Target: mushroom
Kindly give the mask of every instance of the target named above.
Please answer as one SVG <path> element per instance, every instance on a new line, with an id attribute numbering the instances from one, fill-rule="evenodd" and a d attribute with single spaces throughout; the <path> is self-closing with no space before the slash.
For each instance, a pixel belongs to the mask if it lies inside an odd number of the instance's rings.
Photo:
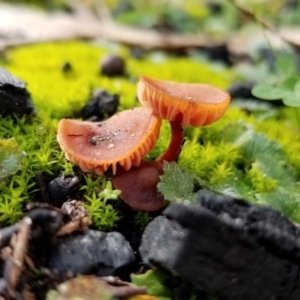
<path id="1" fill-rule="evenodd" d="M 160 194 L 157 188 L 157 184 L 159 183 L 159 176 L 163 174 L 163 164 L 158 161 L 145 161 L 144 159 L 138 167 L 133 167 L 128 171 L 121 170 L 121 169 L 117 171 L 117 175 L 112 180 L 113 184 L 117 189 L 121 190 L 121 197 L 123 201 L 133 208 L 140 210 L 149 211 L 155 211 L 165 206 L 168 202 L 164 198 L 162 194 Z"/>
<path id="2" fill-rule="evenodd" d="M 180 153 L 184 136 L 182 126 L 187 126 L 191 125 L 195 127 L 208 125 L 216 121 L 223 116 L 230 102 L 230 97 L 228 93 L 218 88 L 208 84 L 194 83 L 181 83 L 150 78 L 145 76 L 141 76 L 139 81 L 137 90 L 138 98 L 143 105 L 152 109 L 154 114 L 159 118 L 166 119 L 170 122 L 172 138 L 167 149 L 158 159 L 160 161 L 175 161 L 178 157 Z"/>
<path id="3" fill-rule="evenodd" d="M 133 166 L 139 166 L 142 160 L 153 148 L 158 138 L 161 124 L 161 119 L 154 116 L 152 110 L 148 108 L 140 107 L 124 111 L 103 122 L 96 122 L 80 121 L 68 119 L 62 119 L 59 123 L 57 137 L 60 146 L 65 153 L 66 158 L 80 167 L 83 172 L 94 172 L 101 175 L 110 168 L 113 174 L 116 174 L 118 165 L 127 171 Z"/>

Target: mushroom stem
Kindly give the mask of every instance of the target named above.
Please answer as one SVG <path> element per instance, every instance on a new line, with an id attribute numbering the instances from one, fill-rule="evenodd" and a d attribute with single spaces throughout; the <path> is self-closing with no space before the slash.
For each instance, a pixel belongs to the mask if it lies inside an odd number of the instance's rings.
<path id="1" fill-rule="evenodd" d="M 171 131 L 171 140 L 168 147 L 164 153 L 156 160 L 161 161 L 167 161 L 169 162 L 176 161 L 181 151 L 183 142 L 184 140 L 184 135 L 183 131 L 182 124 L 183 117 L 181 113 L 176 116 L 176 118 L 172 121 L 170 121 Z"/>

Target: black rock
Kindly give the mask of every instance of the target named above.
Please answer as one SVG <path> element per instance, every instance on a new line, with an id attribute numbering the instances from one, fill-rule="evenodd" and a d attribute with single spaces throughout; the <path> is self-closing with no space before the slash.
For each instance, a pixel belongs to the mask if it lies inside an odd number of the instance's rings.
<path id="1" fill-rule="evenodd" d="M 43 236 L 47 235 L 48 236 L 53 235 L 60 229 L 63 224 L 65 220 L 65 217 L 62 212 L 50 209 L 42 208 L 35 208 L 27 213 L 27 217 L 29 217 L 32 221 L 32 231 L 34 232 L 33 237 L 37 237 L 42 234 Z"/>
<path id="2" fill-rule="evenodd" d="M 107 116 L 111 116 L 116 113 L 119 103 L 119 95 L 113 94 L 109 94 L 106 90 L 100 89 L 96 89 L 93 93 L 92 98 L 86 105 L 82 110 L 81 114 L 83 119 L 85 120 L 94 121 L 101 121 Z"/>
<path id="3" fill-rule="evenodd" d="M 28 91 L 27 91 L 25 83 L 10 73 L 6 70 L 0 67 L 0 114 L 2 117 L 13 116 L 15 115 L 19 117 L 25 115 L 30 115 L 34 113 L 34 107 Z"/>
<path id="4" fill-rule="evenodd" d="M 205 53 L 210 60 L 215 61 L 220 61 L 224 63 L 228 66 L 230 66 L 232 65 L 231 56 L 227 44 L 220 44 L 218 45 L 203 47 L 200 48 L 200 51 Z"/>
<path id="5" fill-rule="evenodd" d="M 50 200 L 51 204 L 52 204 L 59 207 L 63 204 L 63 202 L 67 200 L 71 194 L 75 192 L 79 187 L 80 180 L 78 176 L 74 175 L 66 174 L 59 176 L 51 181 L 48 185 L 48 191 L 50 196 Z"/>
<path id="6" fill-rule="evenodd" d="M 117 55 L 107 55 L 102 59 L 100 67 L 101 74 L 109 77 L 122 76 L 126 75 L 125 74 L 126 68 L 125 60 L 121 57 Z"/>
<path id="7" fill-rule="evenodd" d="M 87 230 L 85 233 L 73 235 L 61 240 L 57 245 L 53 245 L 48 258 L 47 259 L 48 263 L 47 267 L 52 270 L 56 270 L 59 274 L 63 275 L 71 272 L 73 274 L 95 274 L 99 276 L 109 276 L 120 275 L 124 269 L 134 262 L 135 257 L 129 244 L 121 234 L 117 232 L 111 232 L 107 233 L 91 230 Z"/>
<path id="8" fill-rule="evenodd" d="M 66 63 L 65 61 L 61 67 L 61 71 L 65 74 L 70 74 L 73 70 L 73 68 L 70 62 L 66 61 Z"/>
<path id="9" fill-rule="evenodd" d="M 217 195 L 208 191 L 201 191 L 198 203 L 188 204 L 170 204 L 163 214 L 150 222 L 143 235 L 140 250 L 141 256 L 145 263 L 168 270 L 199 287 L 213 294 L 232 300 L 276 300 L 284 299 L 295 300 L 300 298 L 300 249 L 299 228 L 277 212 L 269 208 L 250 204 L 242 200 L 238 200 L 228 196 Z"/>
<path id="10" fill-rule="evenodd" d="M 238 98 L 247 99 L 252 99 L 256 98 L 252 93 L 251 91 L 255 84 L 252 82 L 237 82 L 239 83 L 234 83 L 228 88 L 228 92 L 230 95 L 232 100 L 233 99 L 240 99 Z"/>
<path id="11" fill-rule="evenodd" d="M 222 4 L 216 1 L 208 1 L 206 4 L 206 5 L 211 13 L 216 15 L 220 15 L 222 13 L 223 9 L 222 5 L 220 5 Z"/>
<path id="12" fill-rule="evenodd" d="M 227 90 L 230 95 L 232 100 L 244 100 L 246 104 L 248 102 L 250 102 L 246 100 L 251 100 L 252 102 L 259 103 L 263 103 L 269 105 L 267 106 L 277 107 L 282 106 L 284 105 L 282 101 L 279 97 L 277 100 L 267 101 L 260 98 L 258 98 L 252 94 L 252 89 L 256 83 L 252 82 L 239 82 L 232 84 Z"/>

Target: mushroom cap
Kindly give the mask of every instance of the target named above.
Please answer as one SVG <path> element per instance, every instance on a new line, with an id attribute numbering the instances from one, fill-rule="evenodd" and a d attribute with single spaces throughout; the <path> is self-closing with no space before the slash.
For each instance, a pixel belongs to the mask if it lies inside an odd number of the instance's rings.
<path id="1" fill-rule="evenodd" d="M 118 170 L 117 174 L 112 180 L 114 187 L 121 190 L 120 198 L 127 204 L 133 208 L 140 210 L 147 211 L 155 211 L 160 209 L 168 204 L 168 201 L 165 200 L 162 194 L 159 193 L 157 186 L 160 180 L 159 176 L 163 174 L 163 166 L 162 162 L 156 161 L 142 161 L 139 167 L 134 167 L 126 172 L 122 170 Z"/>
<path id="2" fill-rule="evenodd" d="M 218 88 L 208 84 L 194 83 L 182 83 L 157 79 L 141 76 L 138 85 L 137 92 L 138 98 L 143 105 L 143 106 L 152 108 L 156 116 L 173 121 L 180 113 L 182 116 L 182 125 L 187 126 L 191 125 L 195 127 L 204 125 L 208 125 L 218 120 L 225 112 L 230 102 L 230 95 L 226 92 Z"/>
<path id="3" fill-rule="evenodd" d="M 101 175 L 111 167 L 114 175 L 117 169 L 117 165 L 120 165 L 123 169 L 128 170 L 133 166 L 139 166 L 141 159 L 145 157 L 153 148 L 158 138 L 161 124 L 161 120 L 153 115 L 153 111 L 148 108 L 141 107 L 123 111 L 107 120 L 102 122 L 96 122 L 80 121 L 68 119 L 62 119 L 59 123 L 58 128 L 57 139 L 67 159 L 76 164 L 85 172 L 94 172 Z"/>

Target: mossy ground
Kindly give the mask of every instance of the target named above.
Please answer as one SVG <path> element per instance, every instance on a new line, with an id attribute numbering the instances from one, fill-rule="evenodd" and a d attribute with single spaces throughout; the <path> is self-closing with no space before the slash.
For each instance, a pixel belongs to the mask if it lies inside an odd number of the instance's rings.
<path id="1" fill-rule="evenodd" d="M 183 57 L 167 56 L 160 52 L 150 53 L 141 59 L 131 57 L 129 49 L 109 44 L 97 45 L 76 41 L 70 42 L 40 44 L 13 49 L 6 53 L 6 58 L 1 65 L 26 82 L 37 110 L 36 116 L 30 120 L 21 119 L 16 123 L 9 119 L 2 119 L 0 126 L 0 139 L 15 138 L 19 146 L 27 155 L 20 170 L 15 174 L 6 178 L 1 181 L 0 221 L 4 223 L 13 223 L 21 217 L 24 211 L 24 204 L 37 199 L 38 193 L 34 175 L 42 172 L 49 180 L 61 174 L 74 172 L 73 164 L 66 160 L 56 140 L 56 130 L 58 122 L 61 118 L 78 118 L 82 108 L 89 99 L 93 89 L 100 87 L 108 90 L 108 92 L 120 94 L 119 111 L 140 105 L 136 97 L 136 83 L 140 75 L 185 82 L 205 82 L 225 89 L 238 78 L 233 70 L 197 59 L 192 56 Z M 293 221 L 300 221 L 299 192 L 298 182 L 300 177 L 300 134 L 290 108 L 277 109 L 271 114 L 266 113 L 262 116 L 245 112 L 232 106 L 221 120 L 210 126 L 198 129 L 186 128 L 186 142 L 177 164 L 199 178 L 209 186 L 221 192 L 235 194 L 255 202 L 272 205 L 290 217 Z M 93 206 L 93 218 L 98 228 L 111 229 L 116 225 L 119 218 L 114 202 L 112 207 L 108 196 L 98 195 L 106 186 L 106 178 L 97 179 L 91 175 L 87 175 L 88 180 L 81 190 L 80 195 L 88 200 L 89 209 Z M 125 77 L 110 78 L 100 75 L 99 62 L 107 53 L 117 53 L 124 57 L 127 64 L 127 73 Z M 167 146 L 169 139 L 169 131 L 168 124 L 164 122 L 159 140 L 149 159 L 157 157 Z M 268 161 L 273 165 L 274 159 L 273 155 L 283 165 L 277 170 L 269 168 Z M 291 196 L 275 204 L 274 199 L 287 194 Z M 63 65 L 68 62 L 71 66 L 71 71 L 63 73 Z M 142 213 L 136 223 L 148 220 Z M 113 218 L 113 222 L 103 223 L 103 218 Z M 244 137 L 244 141 L 239 141 L 239 135 Z M 103 203 L 96 207 L 97 200 Z"/>

